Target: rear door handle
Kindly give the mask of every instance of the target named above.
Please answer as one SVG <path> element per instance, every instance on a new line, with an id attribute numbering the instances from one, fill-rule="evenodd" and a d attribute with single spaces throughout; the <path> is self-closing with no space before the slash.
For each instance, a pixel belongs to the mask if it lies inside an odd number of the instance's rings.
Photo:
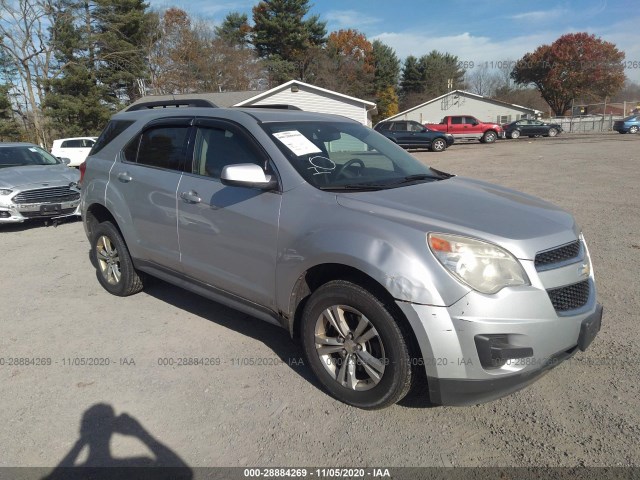
<path id="1" fill-rule="evenodd" d="M 196 203 L 200 203 L 201 199 L 198 195 L 198 193 L 192 190 L 188 192 L 182 192 L 181 191 L 180 196 L 185 202 L 194 204 Z"/>
<path id="2" fill-rule="evenodd" d="M 129 172 L 122 172 L 117 175 L 118 180 L 119 180 L 124 183 L 127 183 L 131 181 L 132 179 L 132 177 L 127 173 Z"/>

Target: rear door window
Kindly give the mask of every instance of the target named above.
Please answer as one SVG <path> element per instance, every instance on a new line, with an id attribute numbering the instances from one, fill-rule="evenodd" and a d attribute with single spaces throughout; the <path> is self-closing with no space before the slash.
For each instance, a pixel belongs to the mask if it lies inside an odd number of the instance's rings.
<path id="1" fill-rule="evenodd" d="M 139 141 L 136 163 L 152 167 L 169 169 L 174 170 L 180 170 L 183 164 L 185 158 L 189 131 L 189 126 L 166 126 L 151 128 L 143 132 Z M 129 159 L 125 151 L 125 158 Z"/>

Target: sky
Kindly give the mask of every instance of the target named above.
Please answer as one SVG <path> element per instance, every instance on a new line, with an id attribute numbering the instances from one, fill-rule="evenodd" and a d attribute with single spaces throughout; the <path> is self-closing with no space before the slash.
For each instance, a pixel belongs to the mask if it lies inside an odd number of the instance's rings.
<path id="1" fill-rule="evenodd" d="M 626 54 L 626 74 L 631 80 L 640 83 L 640 9 L 636 0 L 558 0 L 554 1 L 542 0 L 530 1 L 520 0 L 312 0 L 310 14 L 318 14 L 327 24 L 327 32 L 350 28 L 360 30 L 370 40 L 378 39 L 395 49 L 397 56 L 402 59 L 409 55 L 420 56 L 434 50 L 454 54 L 472 70 L 484 63 L 490 67 L 516 60 L 543 44 L 549 44 L 565 33 L 585 31 L 613 43 Z M 219 24 L 228 12 L 236 11 L 246 13 L 251 20 L 251 9 L 259 0 L 147 0 L 153 8 L 163 9 L 172 6 L 181 8 L 193 16 Z"/>

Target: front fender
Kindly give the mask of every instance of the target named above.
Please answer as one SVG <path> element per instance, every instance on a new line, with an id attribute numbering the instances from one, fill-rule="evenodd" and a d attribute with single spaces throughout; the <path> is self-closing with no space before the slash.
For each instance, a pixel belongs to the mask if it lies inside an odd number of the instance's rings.
<path id="1" fill-rule="evenodd" d="M 322 192 L 311 192 L 307 190 L 305 202 L 291 198 L 292 190 L 282 206 L 278 260 L 276 268 L 276 301 L 279 309 L 286 312 L 298 279 L 313 267 L 326 264 L 340 264 L 356 269 L 372 278 L 385 288 L 397 300 L 437 306 L 450 305 L 470 291 L 451 277 L 437 262 L 428 249 L 425 233 L 413 227 L 371 214 L 356 211 L 338 205 L 334 197 Z M 300 205 L 309 204 L 309 194 L 313 197 L 314 213 L 303 215 L 298 210 Z"/>

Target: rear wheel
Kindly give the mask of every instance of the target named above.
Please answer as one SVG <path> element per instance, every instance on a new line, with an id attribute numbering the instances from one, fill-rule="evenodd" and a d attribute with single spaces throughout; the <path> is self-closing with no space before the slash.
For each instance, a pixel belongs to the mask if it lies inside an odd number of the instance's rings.
<path id="1" fill-rule="evenodd" d="M 634 125 L 629 128 L 629 133 L 634 134 L 638 132 L 639 131 L 639 127 Z"/>
<path id="2" fill-rule="evenodd" d="M 342 402 L 364 409 L 378 409 L 392 405 L 404 397 L 410 389 L 412 376 L 410 355 L 406 337 L 397 321 L 384 304 L 367 290 L 350 282 L 340 280 L 327 283 L 314 292 L 305 307 L 302 320 L 302 344 L 311 369 L 328 392 Z"/>
<path id="3" fill-rule="evenodd" d="M 433 140 L 431 144 L 431 150 L 435 152 L 441 152 L 447 149 L 446 141 L 440 138 L 436 138 L 438 139 Z"/>
<path id="4" fill-rule="evenodd" d="M 515 131 L 511 132 L 511 138 L 514 139 L 518 139 L 520 136 L 520 132 L 517 130 L 513 130 Z"/>
<path id="5" fill-rule="evenodd" d="M 559 131 L 555 128 L 550 128 L 548 132 L 549 137 L 553 137 L 557 136 L 558 132 Z"/>
<path id="6" fill-rule="evenodd" d="M 93 232 L 91 244 L 92 246 L 91 253 L 95 261 L 98 280 L 107 291 L 118 296 L 127 296 L 140 292 L 143 287 L 143 277 L 135 269 L 125 242 L 117 228 L 110 222 L 103 222 L 96 226 Z"/>
<path id="7" fill-rule="evenodd" d="M 483 136 L 481 140 L 484 143 L 494 143 L 497 139 L 497 134 L 493 131 L 487 131 Z"/>

